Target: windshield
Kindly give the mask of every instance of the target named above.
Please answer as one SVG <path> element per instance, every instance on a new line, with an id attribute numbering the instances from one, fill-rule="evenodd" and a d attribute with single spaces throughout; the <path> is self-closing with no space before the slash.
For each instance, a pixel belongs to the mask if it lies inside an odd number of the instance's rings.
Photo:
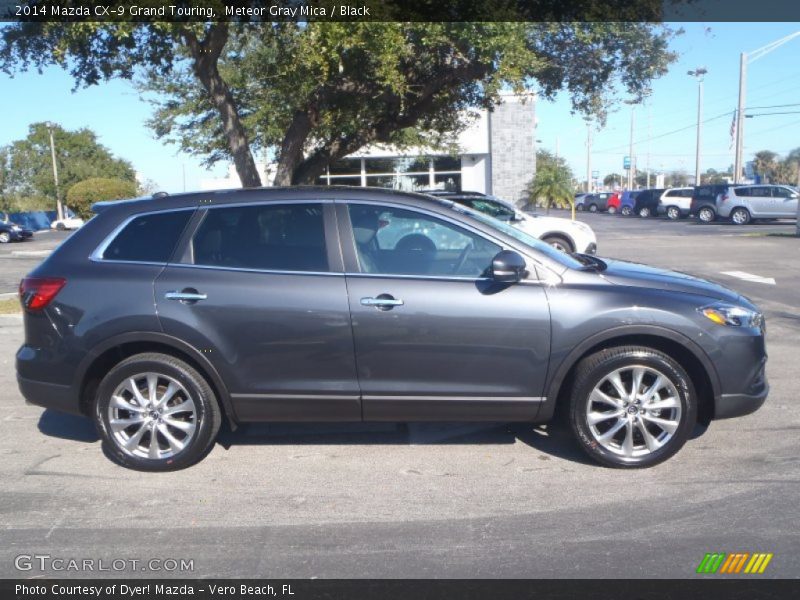
<path id="1" fill-rule="evenodd" d="M 475 219 L 496 229 L 514 238 L 567 268 L 580 269 L 586 265 L 572 256 L 571 256 L 554 248 L 535 237 L 528 234 L 518 228 L 478 211 L 453 202 L 451 208 L 456 211 L 467 214 Z"/>

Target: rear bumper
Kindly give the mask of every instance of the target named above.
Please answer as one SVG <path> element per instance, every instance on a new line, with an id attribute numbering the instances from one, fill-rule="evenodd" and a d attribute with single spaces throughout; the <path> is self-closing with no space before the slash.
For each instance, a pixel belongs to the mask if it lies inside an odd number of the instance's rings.
<path id="1" fill-rule="evenodd" d="M 28 403 L 43 407 L 73 414 L 83 414 L 80 409 L 80 404 L 78 399 L 70 386 L 66 386 L 27 379 L 18 375 L 17 380 L 20 391 L 23 396 Z"/>

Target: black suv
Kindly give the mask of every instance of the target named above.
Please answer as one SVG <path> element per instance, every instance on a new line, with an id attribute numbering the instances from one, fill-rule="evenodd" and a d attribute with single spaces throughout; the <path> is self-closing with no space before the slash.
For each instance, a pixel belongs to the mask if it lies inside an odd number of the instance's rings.
<path id="1" fill-rule="evenodd" d="M 707 185 L 695 186 L 690 205 L 690 215 L 696 216 L 700 222 L 708 223 L 713 222 L 717 216 L 717 207 L 716 202 L 719 195 L 725 192 L 730 187 L 729 184 L 705 184 Z"/>
<path id="2" fill-rule="evenodd" d="M 26 336 L 17 354 L 18 383 L 25 398 L 36 405 L 92 416 L 111 456 L 125 466 L 148 470 L 178 469 L 199 460 L 211 447 L 224 417 L 232 427 L 253 421 L 548 421 L 561 404 L 584 451 L 602 464 L 618 467 L 646 467 L 672 456 L 686 441 L 696 422 L 754 412 L 766 399 L 764 328 L 761 314 L 747 299 L 721 286 L 678 273 L 580 254 L 566 255 L 515 228 L 446 199 L 364 188 L 311 187 L 254 189 L 182 195 L 98 204 L 95 217 L 71 236 L 20 284 Z"/>

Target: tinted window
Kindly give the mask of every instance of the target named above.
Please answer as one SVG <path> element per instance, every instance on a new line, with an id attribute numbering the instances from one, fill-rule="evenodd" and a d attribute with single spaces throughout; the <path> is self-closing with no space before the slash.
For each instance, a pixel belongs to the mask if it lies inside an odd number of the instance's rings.
<path id="1" fill-rule="evenodd" d="M 478 235 L 444 221 L 419 212 L 396 208 L 351 204 L 349 210 L 361 272 L 367 273 L 477 277 L 485 275 L 493 257 L 502 247 Z"/>
<path id="2" fill-rule="evenodd" d="M 107 247 L 103 253 L 103 258 L 112 260 L 165 263 L 169 260 L 177 242 L 194 210 L 176 211 L 150 214 L 134 218 L 114 239 Z"/>
<path id="3" fill-rule="evenodd" d="M 790 197 L 792 193 L 789 189 L 777 186 L 772 188 L 772 196 L 780 198 L 786 198 Z"/>
<path id="4" fill-rule="evenodd" d="M 209 209 L 207 214 L 192 241 L 194 264 L 198 265 L 268 270 L 305 271 L 328 271 L 324 231 L 323 209 L 321 204 L 268 204 L 262 205 L 229 207 Z"/>
<path id="5" fill-rule="evenodd" d="M 457 199 L 456 201 L 495 218 L 502 220 L 511 220 L 514 216 L 514 212 L 510 209 L 499 203 L 483 198 L 470 198 L 463 201 Z"/>

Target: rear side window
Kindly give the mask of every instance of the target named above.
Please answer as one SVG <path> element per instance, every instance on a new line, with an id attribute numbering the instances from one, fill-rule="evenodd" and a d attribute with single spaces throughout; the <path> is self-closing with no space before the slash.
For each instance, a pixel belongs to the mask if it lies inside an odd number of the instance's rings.
<path id="1" fill-rule="evenodd" d="M 164 263 L 168 262 L 177 242 L 185 227 L 194 209 L 150 214 L 137 217 L 130 221 L 105 249 L 102 254 L 102 259 L 135 262 L 147 262 Z"/>
<path id="2" fill-rule="evenodd" d="M 319 203 L 275 204 L 211 208 L 191 241 L 195 265 L 263 270 L 324 272 L 329 270 L 324 231 L 323 205 Z"/>

